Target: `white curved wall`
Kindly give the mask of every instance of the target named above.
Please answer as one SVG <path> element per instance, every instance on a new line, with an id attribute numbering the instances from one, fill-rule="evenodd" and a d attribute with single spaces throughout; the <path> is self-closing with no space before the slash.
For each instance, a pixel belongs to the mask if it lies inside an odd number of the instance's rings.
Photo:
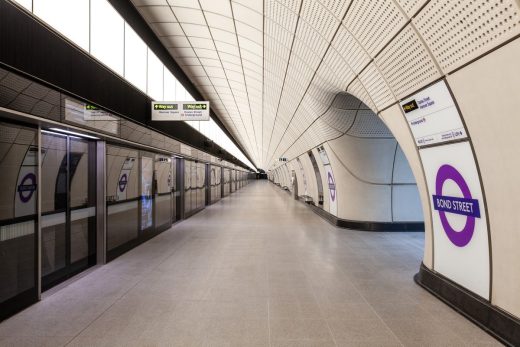
<path id="1" fill-rule="evenodd" d="M 420 196 L 413 173 L 401 147 L 397 145 L 395 156 L 393 174 L 392 197 L 392 211 L 393 221 L 409 221 L 424 220 Z"/>
<path id="2" fill-rule="evenodd" d="M 299 157 L 299 158 L 305 173 L 307 185 L 307 195 L 311 197 L 317 206 L 319 199 L 318 189 L 317 185 L 315 172 L 310 159 L 307 153 L 306 153 Z"/>
<path id="3" fill-rule="evenodd" d="M 345 135 L 323 144 L 332 168 L 336 184 L 337 206 L 337 213 L 331 213 L 342 219 L 357 221 L 386 222 L 414 222 L 423 221 L 422 209 L 419 195 L 413 174 L 405 156 L 394 138 L 364 138 Z M 274 182 L 283 186 L 279 175 L 286 166 L 295 171 L 298 182 L 298 196 L 305 195 L 304 174 L 307 186 L 307 195 L 311 196 L 316 206 L 319 199 L 315 172 L 307 152 L 298 157 L 305 172 L 301 171 L 296 159 L 291 161 L 286 165 L 282 164 L 273 171 Z M 330 192 L 327 178 L 322 160 L 317 150 L 313 149 L 324 188 L 324 200 L 323 209 L 330 213 Z"/>
<path id="4" fill-rule="evenodd" d="M 345 135 L 337 139 L 327 142 L 326 148 L 333 170 L 336 183 L 338 199 L 338 217 L 344 219 L 363 221 L 396 222 L 410 222 L 423 221 L 421 207 L 417 208 L 419 197 L 413 175 L 395 139 L 391 138 L 362 138 Z"/>
<path id="5" fill-rule="evenodd" d="M 425 180 L 421 162 L 417 150 L 406 121 L 402 114 L 399 106 L 396 105 L 380 113 L 380 115 L 387 126 L 392 132 L 399 144 L 408 162 L 414 177 L 418 188 L 422 209 L 425 213 L 423 215 L 425 226 L 425 245 L 423 263 L 429 268 L 433 268 L 433 235 L 430 209 L 429 196 L 427 192 Z"/>
<path id="6" fill-rule="evenodd" d="M 520 138 L 517 133 L 520 128 L 519 94 L 520 82 L 519 60 L 520 56 L 520 38 L 512 42 L 449 76 L 448 81 L 453 91 L 470 134 L 479 166 L 486 197 L 491 240 L 492 264 L 492 303 L 515 315 L 520 317 L 520 230 L 520 214 L 518 210 L 520 203 L 519 165 L 520 151 Z"/>
<path id="7" fill-rule="evenodd" d="M 193 62 L 193 49 L 186 49 L 180 42 L 188 42 L 196 49 L 201 48 L 215 55 L 219 54 L 217 47 L 200 47 L 197 39 L 186 36 L 182 25 L 194 25 L 180 20 L 178 32 L 165 43 L 193 81 L 212 102 L 228 127 L 261 166 L 270 168 L 277 158 L 285 157 L 291 160 L 322 144 L 346 133 L 351 125 L 341 113 L 327 112 L 336 95 L 345 91 L 356 96 L 383 118 L 402 148 L 417 183 L 426 225 L 425 265 L 436 272 L 432 226 L 439 217 L 431 211 L 431 194 L 428 190 L 425 177 L 431 177 L 432 172 L 425 172 L 415 144 L 398 102 L 441 79 L 448 79 L 470 138 L 465 142 L 472 147 L 481 179 L 469 183 L 482 186 L 485 198 L 480 201 L 488 216 L 491 254 L 484 252 L 480 257 L 491 257 L 491 303 L 520 317 L 520 251 L 520 237 L 518 233 L 518 192 L 516 159 L 519 153 L 517 105 L 520 73 L 518 39 L 520 32 L 520 0 L 482 1 L 398 0 L 366 1 L 362 0 L 328 1 L 309 0 L 281 3 L 275 0 L 244 4 L 252 10 L 231 19 L 244 23 L 257 22 L 255 37 L 246 37 L 239 32 L 229 33 L 235 43 L 234 51 L 241 52 L 238 42 L 248 42 L 258 67 L 242 69 L 240 80 L 257 80 L 252 99 L 240 98 L 241 108 L 237 103 L 237 98 L 229 98 L 230 92 L 240 95 L 250 86 L 222 81 L 229 68 L 215 59 L 217 73 L 206 73 L 200 60 Z M 353 175 L 337 168 L 339 160 L 355 160 L 355 154 L 341 153 L 335 159 L 330 155 L 339 191 L 340 214 L 349 207 L 348 195 L 357 193 L 354 189 L 342 187 L 353 183 Z M 416 201 L 405 186 L 393 191 L 396 200 L 400 197 Z M 150 23 L 159 22 L 145 5 L 142 9 Z M 382 173 L 358 171 L 371 178 L 381 178 Z M 217 27 L 199 22 L 206 31 L 218 31 Z M 209 10 L 208 4 L 199 4 L 195 10 L 202 12 Z M 299 167 L 289 162 L 288 167 L 300 176 Z M 392 211 L 400 218 L 408 218 L 405 212 Z M 381 200 L 387 199 L 389 193 L 381 188 Z M 253 143 L 262 143 L 265 147 L 255 151 Z M 161 25 L 151 25 L 156 32 L 166 28 Z M 298 176 L 299 192 L 303 191 L 302 178 Z M 387 214 L 382 213 L 373 220 L 388 218 Z M 398 179 L 408 180 L 396 170 Z M 227 110 L 233 110 L 233 117 L 228 117 Z M 365 203 L 373 201 L 368 193 Z M 265 72 L 259 79 L 259 71 Z"/>
<path id="8" fill-rule="evenodd" d="M 312 148 L 312 152 L 317 163 L 318 168 L 323 187 L 323 206 L 322 206 L 325 211 L 330 212 L 330 195 L 327 182 L 327 177 L 318 151 L 317 148 Z"/>
<path id="9" fill-rule="evenodd" d="M 520 221 L 516 211 L 519 201 L 519 186 L 517 180 L 518 164 L 510 158 L 519 158 L 520 146 L 516 132 L 519 128 L 517 99 L 514 95 L 515 91 L 520 90 L 520 74 L 518 70 L 518 58 L 520 54 L 520 39 L 516 39 L 447 76 L 447 81 L 453 93 L 453 98 L 460 108 L 461 117 L 464 121 L 473 147 L 486 198 L 485 202 L 488 214 L 491 251 L 491 303 L 516 316 L 520 316 L 520 272 L 516 270 L 520 264 L 520 235 L 516 231 Z M 400 201 L 407 200 L 415 210 L 393 210 L 394 218 L 405 220 L 409 218 L 408 212 L 417 215 L 420 205 L 425 213 L 425 246 L 423 263 L 432 270 L 436 269 L 433 253 L 434 242 L 432 228 L 430 199 L 420 158 L 409 128 L 400 106 L 395 104 L 380 112 L 379 116 L 383 119 L 401 146 L 402 152 L 398 149 L 394 174 L 397 181 L 407 183 L 412 179 L 410 171 L 417 182 L 420 199 L 406 187 L 396 187 L 393 198 Z M 343 188 L 352 184 L 352 174 L 334 168 L 339 193 L 339 218 L 350 218 L 345 212 L 350 207 L 344 197 L 353 194 L 352 188 Z M 329 154 L 333 166 L 338 167 L 339 160 L 357 160 L 366 149 L 362 149 L 358 146 L 355 154 L 345 153 L 343 145 L 337 154 Z M 363 177 L 380 179 L 385 177 L 381 172 L 370 170 L 370 163 L 365 162 L 357 172 L 363 172 Z M 384 214 L 371 215 L 365 211 L 359 211 L 361 215 L 375 221 L 387 218 Z M 383 200 L 389 194 L 382 189 L 377 195 Z M 369 195 L 364 198 L 367 204 L 373 203 Z M 334 139 L 331 149 L 335 150 L 334 143 Z M 409 162 L 410 170 L 405 167 Z M 356 169 L 352 168 L 352 173 L 356 173 Z M 437 257 L 444 257 L 441 252 Z"/>
<path id="10" fill-rule="evenodd" d="M 334 174 L 336 185 L 338 204 L 338 217 L 349 220 L 382 222 L 391 221 L 391 189 L 390 185 L 393 155 L 395 148 L 395 140 L 385 140 L 375 143 L 370 139 L 356 139 L 348 136 L 344 136 L 339 139 L 326 143 L 325 146 Z M 363 151 L 364 159 L 357 157 L 358 142 L 366 142 L 367 146 Z M 361 181 L 360 177 L 370 176 L 368 181 Z M 377 161 L 381 158 L 380 165 Z"/>

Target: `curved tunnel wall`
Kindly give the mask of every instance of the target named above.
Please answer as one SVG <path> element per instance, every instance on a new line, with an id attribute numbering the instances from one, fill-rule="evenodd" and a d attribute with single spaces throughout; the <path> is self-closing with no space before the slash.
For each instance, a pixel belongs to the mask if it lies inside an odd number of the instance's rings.
<path id="1" fill-rule="evenodd" d="M 485 205 L 488 222 L 488 247 L 477 255 L 482 258 L 489 258 L 486 282 L 487 289 L 478 293 L 493 305 L 518 317 L 520 313 L 520 273 L 517 268 L 520 263 L 520 235 L 517 230 L 520 221 L 517 212 L 519 189 L 517 173 L 518 165 L 514 158 L 518 158 L 520 153 L 516 130 L 520 128 L 517 99 L 510 93 L 520 89 L 520 77 L 517 60 L 520 55 L 520 40 L 517 39 L 447 76 L 446 82 L 451 89 L 468 133 L 473 155 L 480 177 L 480 184 L 485 195 Z M 427 223 L 431 225 L 430 205 L 432 192 L 428 192 L 425 179 L 421 177 L 424 169 L 414 142 L 410 135 L 410 131 L 401 109 L 397 104 L 379 113 L 402 145 L 418 181 Z M 424 263 L 427 267 L 435 271 L 444 254 L 434 252 L 435 240 L 431 230 L 427 235 Z M 474 264 L 468 264 L 466 271 L 475 271 Z"/>
<path id="2" fill-rule="evenodd" d="M 516 315 L 520 316 L 520 236 L 518 229 L 520 224 L 520 216 L 518 210 L 520 199 L 520 187 L 518 174 L 520 153 L 520 142 L 517 132 L 520 127 L 518 96 L 520 85 L 519 59 L 520 55 L 520 39 L 516 40 L 470 65 L 448 76 L 448 81 L 456 98 L 471 138 L 485 191 L 490 232 L 491 254 L 492 265 L 491 270 L 491 302 L 496 305 Z"/>
<path id="3" fill-rule="evenodd" d="M 519 73 L 517 42 L 520 32 L 520 0 L 481 1 L 399 0 L 370 1 L 352 0 L 326 2 L 313 0 L 284 3 L 274 0 L 265 0 L 263 6 L 262 29 L 257 31 L 256 39 L 242 35 L 240 40 L 249 40 L 266 72 L 262 75 L 263 93 L 267 97 L 262 99 L 262 139 L 264 146 L 261 160 L 269 167 L 278 158 L 283 157 L 291 161 L 310 150 L 344 135 L 351 126 L 351 117 L 329 110 L 336 94 L 346 92 L 356 96 L 385 120 L 407 157 L 418 186 L 426 224 L 426 241 L 424 263 L 433 272 L 440 273 L 508 312 L 520 317 L 520 275 L 516 269 L 520 263 L 520 240 L 516 230 L 518 220 L 513 206 L 517 206 L 516 167 L 510 158 L 516 158 L 518 145 L 513 132 L 517 123 L 515 100 Z M 487 237 L 487 246 L 476 251 L 471 243 L 466 247 L 446 244 L 446 234 L 438 228 L 440 212 L 432 209 L 432 176 L 435 170 L 432 153 L 445 150 L 453 158 L 475 159 L 464 164 L 471 191 L 482 208 L 479 229 L 475 235 Z M 415 144 L 399 102 L 440 80 L 446 80 L 459 109 L 464 131 L 469 135 L 462 145 L 434 149 L 420 148 Z M 221 78 L 221 74 L 200 74 L 198 68 L 190 68 L 188 63 L 185 68 L 197 85 L 217 101 L 219 93 L 229 95 L 228 89 L 217 91 L 206 79 Z M 442 271 L 442 261 L 465 265 L 469 269 L 459 268 L 464 278 Z M 471 259 L 488 259 L 488 269 L 470 267 Z M 181 49 L 171 52 L 181 60 L 192 57 L 192 50 Z M 474 288 L 470 281 L 487 283 L 487 292 Z M 259 69 L 243 69 L 244 75 L 257 76 Z M 251 133 L 245 126 L 234 134 L 240 137 Z M 298 176 L 298 165 L 287 163 L 292 168 Z M 360 113 L 354 107 L 348 106 L 349 113 Z M 344 189 L 338 179 L 338 193 Z M 478 271 L 480 278 L 469 278 Z"/>
<path id="4" fill-rule="evenodd" d="M 328 188 L 327 176 L 322 164 L 318 164 L 322 181 L 325 187 L 323 191 L 323 209 L 341 219 L 356 221 L 385 222 L 423 222 L 423 217 L 420 199 L 413 175 L 401 149 L 395 139 L 373 140 L 362 140 L 345 136 L 324 145 L 329 156 L 336 183 L 338 207 L 336 214 L 330 211 L 330 192 Z M 298 165 L 295 161 L 279 166 L 273 173 L 271 177 L 273 182 L 292 191 L 291 180 L 287 176 L 286 172 L 294 170 L 297 180 L 299 196 L 308 195 L 317 206 L 319 199 L 316 178 L 309 156 L 303 155 L 299 158 L 304 169 L 305 178 Z M 363 158 L 357 158 L 357 146 L 350 146 L 349 142 L 362 142 L 357 145 L 363 147 Z M 365 171 L 374 173 L 370 180 L 364 179 Z M 368 146 L 363 146 L 368 142 L 372 143 Z"/>
<path id="5" fill-rule="evenodd" d="M 304 99 L 306 105 L 320 105 L 313 108 L 317 117 L 313 117 L 304 133 L 288 141 L 287 149 L 274 157 L 285 156 L 290 160 L 307 150 L 341 135 L 348 126 L 343 117 L 332 114 L 327 107 L 334 94 L 344 90 L 360 99 L 382 118 L 400 145 L 414 175 L 421 199 L 426 231 L 423 264 L 435 274 L 440 274 L 481 298 L 485 302 L 516 317 L 520 317 L 520 251 L 520 234 L 517 230 L 519 222 L 517 207 L 519 202 L 518 167 L 517 160 L 520 146 L 516 132 L 519 127 L 517 92 L 520 88 L 520 74 L 518 60 L 520 53 L 520 2 L 515 0 L 470 3 L 433 1 L 407 2 L 385 2 L 381 9 L 392 15 L 373 20 L 355 21 L 354 14 L 360 15 L 361 1 L 354 1 L 332 41 L 316 79 L 309 82 L 311 89 Z M 400 102 L 440 80 L 446 82 L 468 138 L 461 141 L 466 144 L 449 147 L 450 157 L 473 159 L 469 183 L 472 193 L 477 196 L 482 210 L 480 222 L 483 228 L 476 232 L 487 246 L 475 251 L 469 248 L 446 244 L 447 234 L 438 228 L 439 211 L 432 209 L 434 191 L 428 188 L 426 177 L 434 175 L 431 165 L 424 166 L 423 159 L 435 150 L 421 150 L 416 144 Z M 465 264 L 457 275 L 442 270 L 442 262 L 456 264 L 459 259 Z M 374 33 L 374 41 L 351 40 L 353 36 L 359 38 L 368 31 Z M 301 123 L 309 111 L 301 108 L 294 117 L 296 123 Z M 316 93 L 324 80 L 328 81 L 328 89 Z M 487 265 L 473 261 L 487 258 Z M 364 11 L 366 15 L 376 16 L 376 12 Z M 335 181 L 341 191 L 341 179 Z M 394 21 L 394 25 L 385 25 L 386 21 Z M 478 282 L 483 282 L 484 286 L 473 286 Z"/>
<path id="6" fill-rule="evenodd" d="M 396 140 L 392 138 L 358 138 L 346 135 L 325 144 L 334 174 L 337 188 L 338 210 L 338 217 L 343 219 L 364 221 L 383 222 L 410 222 L 423 221 L 422 211 L 420 207 L 420 201 L 415 180 L 406 160 L 400 153 L 402 153 Z"/>
<path id="7" fill-rule="evenodd" d="M 337 115 L 327 112 L 333 96 L 345 90 L 360 99 L 386 121 L 407 157 L 417 182 L 426 222 L 426 241 L 424 263 L 429 269 L 440 273 L 513 315 L 520 316 L 520 273 L 517 269 L 520 264 L 520 237 L 517 231 L 518 185 L 516 181 L 518 141 L 515 131 L 518 127 L 516 96 L 519 84 L 518 58 L 519 54 L 520 17 L 518 0 L 457 2 L 426 0 L 417 1 L 389 0 L 379 2 L 349 1 L 320 4 L 310 1 L 302 5 L 268 13 L 265 37 L 269 39 L 283 33 L 275 45 L 267 39 L 266 65 L 287 66 L 288 91 L 278 98 L 265 98 L 283 106 L 284 115 L 272 124 L 286 126 L 289 131 L 276 131 L 273 143 L 273 158 L 284 156 L 291 160 L 324 142 L 332 152 L 334 140 L 343 135 L 350 125 Z M 448 244 L 440 247 L 447 236 L 436 227 L 440 213 L 432 210 L 431 165 L 423 160 L 435 149 L 419 148 L 414 142 L 400 102 L 440 79 L 446 80 L 456 102 L 468 137 L 462 144 L 449 143 L 451 157 L 470 158 L 474 174 L 469 183 L 475 187 L 481 207 L 483 229 L 476 234 L 483 235 L 487 246 L 467 257 L 466 249 Z M 466 269 L 462 268 L 464 280 L 442 271 L 440 265 L 443 261 L 456 263 L 455 259 L 464 261 Z M 332 23 L 328 28 L 321 27 L 313 5 L 325 7 L 321 14 Z M 488 259 L 487 268 L 471 267 L 471 257 Z M 286 56 L 300 66 L 295 68 L 273 51 L 290 52 Z M 277 70 L 266 78 L 267 84 L 287 72 Z M 470 282 L 485 282 L 487 290 L 476 290 Z M 266 107 L 267 113 L 276 119 L 278 112 Z M 299 164 L 288 163 L 298 176 Z M 335 182 L 339 193 L 344 189 L 339 179 Z M 293 18 L 293 29 L 282 25 Z M 294 43 L 296 57 L 290 54 Z M 330 167 L 338 166 L 332 157 Z M 303 19 L 298 27 L 299 12 Z M 340 204 L 338 214 L 344 213 Z M 480 278 L 472 277 L 478 271 Z"/>

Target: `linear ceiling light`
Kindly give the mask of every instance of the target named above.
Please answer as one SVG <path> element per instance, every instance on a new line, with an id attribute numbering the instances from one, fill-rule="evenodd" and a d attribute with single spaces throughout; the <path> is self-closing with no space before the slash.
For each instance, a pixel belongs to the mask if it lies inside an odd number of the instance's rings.
<path id="1" fill-rule="evenodd" d="M 92 139 L 99 140 L 99 138 L 94 136 L 84 134 L 72 131 L 56 128 L 50 128 L 50 130 L 67 134 L 74 135 L 81 137 Z"/>

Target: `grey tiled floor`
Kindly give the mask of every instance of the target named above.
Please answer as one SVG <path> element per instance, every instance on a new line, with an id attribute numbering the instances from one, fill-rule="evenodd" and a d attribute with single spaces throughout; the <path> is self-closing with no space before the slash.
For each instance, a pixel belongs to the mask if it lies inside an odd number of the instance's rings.
<path id="1" fill-rule="evenodd" d="M 363 346 L 490 346 L 499 344 L 471 323 L 416 285 L 412 279 L 422 259 L 423 233 L 375 233 L 346 230 L 332 227 L 302 204 L 291 199 L 289 195 L 267 182 L 255 182 L 108 264 L 95 269 L 0 325 L 0 346 L 29 346 Z"/>

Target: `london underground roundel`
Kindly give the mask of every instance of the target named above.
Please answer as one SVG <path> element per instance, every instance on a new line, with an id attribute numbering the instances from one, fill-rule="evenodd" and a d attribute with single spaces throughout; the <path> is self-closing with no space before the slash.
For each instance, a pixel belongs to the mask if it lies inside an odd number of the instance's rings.
<path id="1" fill-rule="evenodd" d="M 435 193 L 433 196 L 433 207 L 438 213 L 443 228 L 450 241 L 455 245 L 459 247 L 465 247 L 471 240 L 475 230 L 475 219 L 480 217 L 480 211 L 479 200 L 473 199 L 468 185 L 461 174 L 453 166 L 445 164 L 441 166 L 437 172 L 435 183 Z M 459 188 L 462 193 L 462 197 L 450 196 L 443 195 L 443 186 L 448 180 L 452 180 Z M 465 224 L 462 230 L 455 230 L 450 223 L 447 216 L 449 213 L 465 216 L 466 218 Z"/>
<path id="2" fill-rule="evenodd" d="M 36 177 L 34 173 L 29 173 L 25 175 L 21 181 L 20 185 L 18 187 L 18 192 L 20 200 L 24 203 L 26 203 L 30 200 L 34 193 L 36 189 Z"/>
<path id="3" fill-rule="evenodd" d="M 126 173 L 122 175 L 118 183 L 120 192 L 123 192 L 125 189 L 128 183 L 128 178 Z"/>
<path id="4" fill-rule="evenodd" d="M 490 245 L 484 196 L 476 162 L 469 140 L 455 143 L 438 145 L 419 149 L 420 158 L 422 162 L 430 199 L 432 231 L 432 269 L 476 294 L 489 300 L 490 294 Z"/>
<path id="5" fill-rule="evenodd" d="M 331 172 L 328 172 L 327 175 L 330 194 L 330 197 L 332 201 L 335 201 L 336 195 L 336 188 L 333 176 L 332 176 Z"/>

